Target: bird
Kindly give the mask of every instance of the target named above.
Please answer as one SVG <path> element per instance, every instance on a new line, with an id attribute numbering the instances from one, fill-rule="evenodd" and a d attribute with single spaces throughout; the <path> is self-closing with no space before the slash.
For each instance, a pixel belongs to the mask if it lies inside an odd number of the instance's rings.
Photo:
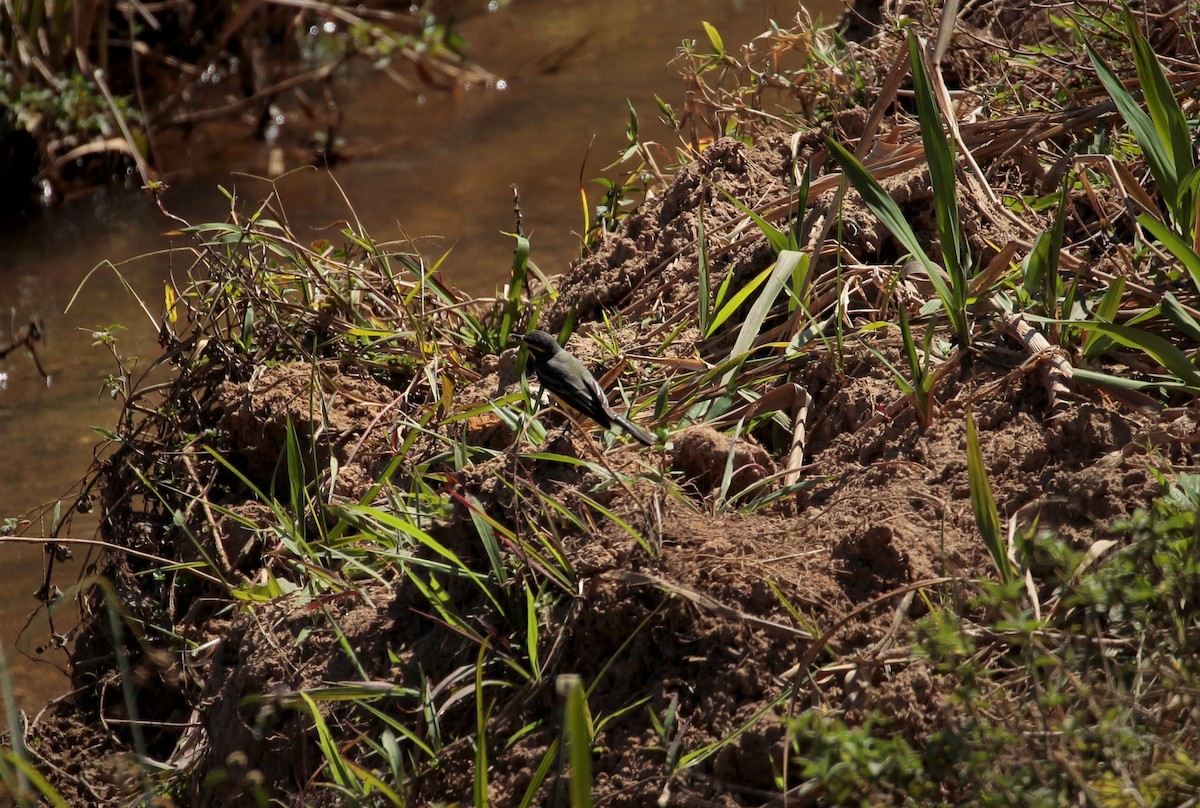
<path id="1" fill-rule="evenodd" d="M 542 387 L 576 410 L 590 418 L 604 428 L 609 430 L 615 424 L 645 446 L 654 446 L 654 438 L 627 418 L 614 411 L 600 385 L 579 359 L 561 347 L 553 335 L 543 330 L 533 330 L 520 337 L 520 342 L 527 348 Z"/>

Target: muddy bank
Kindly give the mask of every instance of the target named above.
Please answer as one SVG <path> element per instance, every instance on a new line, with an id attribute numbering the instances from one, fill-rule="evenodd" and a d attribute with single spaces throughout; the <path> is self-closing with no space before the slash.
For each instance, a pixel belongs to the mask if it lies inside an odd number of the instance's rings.
<path id="1" fill-rule="evenodd" d="M 950 243 L 918 126 L 906 77 L 933 54 L 895 23 L 844 51 L 803 24 L 766 42 L 783 54 L 797 42 L 828 57 L 791 69 L 791 100 L 811 111 L 785 128 L 754 114 L 695 154 L 634 212 L 619 217 L 553 291 L 531 276 L 507 299 L 481 303 L 437 284 L 416 252 L 382 255 L 358 232 L 341 244 L 301 245 L 273 218 L 204 229 L 203 276 L 184 289 L 163 337 L 177 372 L 166 387 L 134 396 L 94 482 L 104 535 L 122 548 L 102 560 L 121 618 L 108 621 L 101 591 L 83 604 L 91 619 L 77 644 L 74 674 L 86 693 L 43 720 L 33 751 L 59 789 L 86 805 L 144 789 L 183 805 L 224 805 L 262 795 L 292 804 L 393 803 L 563 804 L 579 782 L 603 805 L 975 803 L 997 793 L 1072 799 L 1129 788 L 1182 800 L 1195 773 L 1194 705 L 1141 693 L 1138 711 L 1116 709 L 1146 675 L 1193 682 L 1185 631 L 1198 486 L 1173 470 L 1194 467 L 1197 416 L 1191 370 L 1143 331 L 1188 354 L 1198 343 L 1184 316 L 1200 304 L 1195 282 L 1162 254 L 1132 254 L 1132 225 L 1082 168 L 1051 206 L 1038 203 L 1059 158 L 1121 127 L 1117 106 L 1097 89 L 1089 58 L 1064 36 L 1053 82 L 1042 62 L 982 58 L 980 39 L 1006 43 L 997 56 L 1044 44 L 1058 29 L 1040 10 L 1017 4 L 968 12 L 940 72 L 957 101 L 959 164 L 960 245 Z M 567 347 L 595 370 L 613 402 L 664 442 L 648 450 L 539 406 L 521 385 L 523 357 L 507 341 L 537 324 L 575 323 Z M 724 132 L 734 88 L 716 84 L 720 39 L 696 57 L 687 118 Z M 959 333 L 942 275 L 905 259 L 916 252 L 952 269 L 954 253 L 972 256 Z M 843 192 L 840 157 L 826 136 L 855 148 L 883 191 Z M 986 90 L 1020 74 L 1030 95 L 1069 89 L 1050 113 Z M 1028 268 L 1059 210 L 1063 251 L 1041 276 Z M 1157 51 L 1193 63 L 1188 37 L 1163 38 L 1168 15 L 1152 40 Z M 573 727 L 565 706 L 570 674 L 581 678 L 587 718 Z M 67 768 L 57 763 L 56 744 L 85 738 L 92 752 Z M 885 196 L 916 232 L 879 224 Z M 1172 780 L 1153 777 L 1161 754 L 1183 762 Z M 130 763 L 132 751 L 165 764 L 154 777 Z M 1106 58 L 1117 60 L 1121 44 L 1089 30 Z M 933 40 L 937 20 L 911 19 L 906 26 Z M 1034 322 L 1055 346 L 1032 352 Z"/>
<path id="2" fill-rule="evenodd" d="M 645 135 L 659 139 L 653 95 L 679 96 L 677 70 L 668 64 L 683 37 L 703 36 L 702 17 L 735 41 L 754 36 L 762 25 L 729 0 L 686 3 L 690 16 L 679 15 L 679 0 L 657 5 L 605 2 L 604 30 L 587 34 L 599 3 L 522 2 L 458 19 L 457 30 L 470 43 L 473 56 L 508 83 L 503 91 L 478 86 L 463 94 L 434 93 L 422 98 L 365 66 L 349 70 L 337 83 L 343 158 L 334 171 L 306 169 L 269 182 L 270 165 L 277 150 L 299 163 L 311 158 L 311 120 L 295 111 L 268 143 L 239 121 L 210 122 L 201 130 L 159 136 L 158 169 L 170 187 L 162 199 L 171 212 L 193 222 L 222 220 L 230 208 L 218 185 L 248 200 L 276 192 L 300 241 L 328 238 L 342 218 L 357 218 L 379 243 L 410 235 L 427 254 L 451 253 L 441 267 L 447 281 L 473 294 L 491 294 L 503 281 L 510 258 L 514 182 L 522 193 L 524 226 L 533 239 L 533 258 L 545 272 L 560 273 L 578 253 L 584 213 L 579 198 L 580 167 L 589 153 L 584 182 L 593 203 L 603 194 L 591 180 L 627 141 L 620 120 L 628 114 L 627 97 L 640 112 Z M 114 361 L 92 334 L 110 329 L 122 353 L 150 363 L 161 350 L 138 300 L 157 313 L 165 280 L 192 260 L 185 253 L 176 261 L 157 251 L 192 244 L 191 236 L 168 236 L 179 224 L 164 218 L 148 193 L 110 191 L 41 211 L 21 223 L 11 220 L 0 253 L 0 310 L 15 309 L 15 322 L 0 324 L 0 346 L 10 334 L 6 329 L 38 316 L 45 328 L 44 359 L 53 382 L 47 385 L 30 362 L 16 353 L 0 363 L 8 384 L 0 388 L 0 450 L 18 458 L 0 488 L 0 518 L 48 519 L 88 468 L 98 427 L 110 427 L 121 408 L 106 392 Z M 0 634 L 7 643 L 18 704 L 32 714 L 69 689 L 65 654 L 36 652 L 48 640 L 46 619 L 27 622 L 45 573 L 40 545 L 0 545 L 0 560 L 11 582 L 0 591 Z M 81 567 L 58 567 L 55 581 L 64 589 Z M 93 536 L 96 523 L 77 518 L 75 536 Z M 79 290 L 87 273 L 108 259 L 119 266 L 121 277 L 102 265 Z M 519 52 L 507 46 L 518 33 L 524 46 Z M 560 58 L 542 64 L 538 56 L 554 53 Z M 529 141 L 540 144 L 535 158 L 529 154 Z"/>

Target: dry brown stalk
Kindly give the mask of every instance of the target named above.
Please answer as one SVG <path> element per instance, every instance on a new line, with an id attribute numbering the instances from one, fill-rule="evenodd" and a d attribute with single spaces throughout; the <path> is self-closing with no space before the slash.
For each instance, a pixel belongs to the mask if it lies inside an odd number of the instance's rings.
<path id="1" fill-rule="evenodd" d="M 1000 315 L 999 320 L 1005 331 L 1018 342 L 1037 360 L 1043 361 L 1044 382 L 1049 400 L 1051 413 L 1059 411 L 1066 405 L 1064 397 L 1070 394 L 1069 383 L 1073 376 L 1073 369 L 1064 351 L 1051 345 L 1044 335 L 1030 324 L 1020 312 L 1008 312 Z"/>

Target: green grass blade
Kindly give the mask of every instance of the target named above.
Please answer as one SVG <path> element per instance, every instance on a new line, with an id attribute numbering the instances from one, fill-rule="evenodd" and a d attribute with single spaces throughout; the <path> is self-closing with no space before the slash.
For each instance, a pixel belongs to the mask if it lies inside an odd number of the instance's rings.
<path id="1" fill-rule="evenodd" d="M 628 535 L 644 550 L 653 558 L 657 555 L 654 549 L 640 532 L 627 521 L 618 516 L 615 512 L 604 506 L 594 499 L 582 493 L 578 493 L 579 498 L 589 507 L 596 510 L 619 527 Z"/>
<path id="2" fill-rule="evenodd" d="M 898 309 L 903 344 L 909 365 L 912 381 L 911 385 L 900 384 L 901 389 L 907 394 L 911 396 L 919 418 L 922 424 L 928 424 L 930 417 L 930 391 L 933 382 L 928 366 L 932 334 L 932 325 L 926 329 L 926 339 L 924 343 L 924 363 L 916 344 L 905 308 L 902 304 Z"/>
<path id="3" fill-rule="evenodd" d="M 374 715 L 401 735 L 420 750 L 432 760 L 437 758 L 437 754 L 432 747 L 413 730 L 401 723 L 393 716 L 387 712 L 374 707 L 368 703 L 360 703 L 361 707 Z"/>
<path id="4" fill-rule="evenodd" d="M 383 782 L 381 778 L 371 771 L 347 759 L 344 764 L 364 783 L 363 792 L 364 796 L 369 796 L 377 792 L 385 798 L 391 805 L 403 808 L 406 804 L 403 798 L 393 789 Z"/>
<path id="5" fill-rule="evenodd" d="M 879 360 L 884 364 L 892 375 L 895 383 L 902 393 L 907 396 L 912 396 L 916 392 L 911 382 L 905 376 L 899 368 L 880 350 L 869 344 L 863 346 Z"/>
<path id="6" fill-rule="evenodd" d="M 474 780 L 474 807 L 479 808 L 488 808 L 490 804 L 488 789 L 488 760 L 486 736 L 488 711 L 485 705 L 484 688 L 484 669 L 488 647 L 486 642 L 480 646 L 475 667 L 475 697 L 476 703 L 477 735 Z"/>
<path id="7" fill-rule="evenodd" d="M 2 643 L 0 643 L 0 692 L 7 721 L 9 750 L 0 750 L 0 779 L 8 786 L 10 793 L 20 795 L 28 786 L 28 778 L 24 776 L 24 769 L 19 769 L 19 775 L 14 777 L 14 773 L 8 765 L 4 754 L 11 754 L 13 761 L 25 762 L 28 754 L 24 741 L 24 729 L 15 696 L 8 659 Z"/>
<path id="8" fill-rule="evenodd" d="M 710 334 L 709 325 L 712 318 L 712 313 L 710 309 L 710 267 L 708 257 L 708 248 L 704 224 L 703 206 L 697 207 L 697 230 L 698 280 L 698 310 L 701 333 Z"/>
<path id="9" fill-rule="evenodd" d="M 713 742 L 680 757 L 674 771 L 681 771 L 695 766 L 707 760 L 725 746 L 734 741 L 777 707 L 785 702 L 793 696 L 793 688 L 787 688 L 774 699 L 766 702 L 754 713 L 727 735 Z"/>
<path id="10" fill-rule="evenodd" d="M 1167 204 L 1173 215 L 1177 212 L 1174 207 L 1178 198 L 1178 178 L 1175 172 L 1173 159 L 1165 144 L 1160 138 L 1152 120 L 1123 85 L 1100 55 L 1085 40 L 1084 45 L 1099 79 L 1141 147 L 1152 173 Z"/>
<path id="11" fill-rule="evenodd" d="M 772 248 L 777 254 L 786 249 L 797 249 L 798 245 L 794 244 L 790 235 L 777 228 L 748 206 L 724 189 L 717 186 L 720 193 L 736 206 L 756 224 Z"/>
<path id="12" fill-rule="evenodd" d="M 383 526 L 394 529 L 408 536 L 451 563 L 452 569 L 472 581 L 477 587 L 499 611 L 505 612 L 496 596 L 480 575 L 468 567 L 454 552 L 447 548 L 422 529 L 405 519 L 374 507 L 357 505 L 345 507 L 345 512 L 349 515 L 356 515 L 377 521 Z"/>
<path id="13" fill-rule="evenodd" d="M 729 355 L 730 359 L 741 356 L 751 349 L 780 292 L 797 271 L 803 272 L 809 261 L 808 254 L 784 249 L 779 254 L 761 294 L 755 300 L 743 323 L 734 346 Z M 726 386 L 736 370 L 736 366 L 725 377 Z"/>
<path id="14" fill-rule="evenodd" d="M 897 204 L 857 159 L 842 145 L 827 137 L 826 142 L 834 159 L 868 206 L 883 223 L 892 234 L 922 265 L 950 319 L 952 327 L 962 343 L 968 340 L 968 329 L 965 309 L 957 305 L 957 299 L 941 274 L 942 270 L 929 258 Z"/>
<path id="15" fill-rule="evenodd" d="M 1008 554 L 994 496 L 988 479 L 973 415 L 968 410 L 966 422 L 966 430 L 970 495 L 977 525 L 989 554 L 1002 582 L 1008 584 L 1016 577 L 1012 562 Z"/>
<path id="16" fill-rule="evenodd" d="M 536 679 L 541 678 L 541 669 L 539 656 L 540 628 L 537 607 L 537 599 L 533 591 L 529 586 L 524 585 L 525 599 L 526 623 L 526 651 L 529 661 L 529 665 L 532 676 Z"/>
<path id="17" fill-rule="evenodd" d="M 335 783 L 355 793 L 362 793 L 362 786 L 359 780 L 346 764 L 330 731 L 322 716 L 316 703 L 307 693 L 301 692 L 300 695 L 306 705 L 318 737 L 318 745 L 328 765 L 330 775 Z"/>
<path id="18" fill-rule="evenodd" d="M 1164 294 L 1161 306 L 1162 313 L 1191 340 L 1200 342 L 1200 324 L 1177 299 L 1172 293 L 1168 292 Z"/>
<path id="19" fill-rule="evenodd" d="M 591 808 L 592 804 L 592 731 L 583 687 L 579 675 L 563 675 L 558 678 L 559 693 L 566 698 L 564 727 L 570 765 L 570 808 Z"/>
<path id="20" fill-rule="evenodd" d="M 1048 317 L 1058 317 L 1058 298 L 1061 285 L 1058 278 L 1059 259 L 1064 235 L 1067 193 L 1065 188 L 1060 195 L 1054 225 L 1050 230 L 1040 233 L 1024 263 L 1023 271 L 1023 288 L 1035 301 L 1041 304 Z"/>
<path id="21" fill-rule="evenodd" d="M 1173 255 L 1177 258 L 1188 273 L 1197 289 L 1200 289 L 1200 257 L 1180 235 L 1147 213 L 1142 212 L 1137 218 L 1138 222 L 1148 231 Z"/>
<path id="22" fill-rule="evenodd" d="M 546 749 L 540 762 L 523 796 L 518 808 L 530 808 L 533 804 L 538 791 L 558 757 L 559 742 L 556 738 Z"/>
<path id="23" fill-rule="evenodd" d="M 462 498 L 466 501 L 472 522 L 480 538 L 492 568 L 496 583 L 502 588 L 507 585 L 509 578 L 507 569 L 504 564 L 498 540 L 492 525 L 484 516 L 484 508 L 477 498 L 471 495 L 466 495 Z"/>
<path id="24" fill-rule="evenodd" d="M 804 222 L 812 178 L 811 166 L 806 166 L 801 178 L 800 184 L 793 197 L 794 211 L 794 216 L 792 224 L 789 228 L 789 241 L 792 249 L 800 249 L 802 234 L 801 229 Z"/>
<path id="25" fill-rule="evenodd" d="M 968 260 L 957 206 L 957 183 L 953 143 L 944 130 L 942 118 L 934 94 L 917 35 L 912 32 L 908 38 L 915 96 L 923 146 L 929 167 L 934 195 L 934 205 L 945 266 L 958 307 L 965 305 L 966 291 L 965 273 Z"/>
<path id="26" fill-rule="evenodd" d="M 809 312 L 809 306 L 812 300 L 805 300 L 810 285 L 811 267 L 811 259 L 796 263 L 792 276 L 788 307 L 789 313 L 793 312 L 798 305 L 803 305 L 805 314 L 811 319 Z M 810 254 L 806 253 L 806 257 Z"/>
<path id="27" fill-rule="evenodd" d="M 1188 212 L 1194 207 L 1187 185 L 1181 181 L 1195 165 L 1194 147 L 1186 118 L 1157 57 L 1139 28 L 1129 7 L 1123 4 L 1123 13 L 1129 38 L 1133 46 L 1134 59 L 1145 102 L 1159 139 L 1165 145 L 1177 183 L 1176 198 L 1168 200 L 1168 206 L 1177 214 L 1176 223 L 1185 237 L 1189 237 L 1195 224 Z"/>
<path id="28" fill-rule="evenodd" d="M 706 337 L 710 336 L 726 322 L 745 302 L 748 298 L 756 292 L 761 285 L 766 282 L 771 275 L 776 265 L 772 265 L 763 270 L 748 283 L 743 286 L 728 300 L 724 304 L 712 319 L 705 334 Z"/>
<path id="29" fill-rule="evenodd" d="M 0 756 L 10 765 L 17 769 L 40 794 L 45 801 L 56 808 L 69 808 L 69 804 L 32 764 L 9 749 L 4 749 L 0 751 Z"/>
<path id="30" fill-rule="evenodd" d="M 529 269 L 530 241 L 520 234 L 508 234 L 514 238 L 516 243 L 513 256 L 512 269 L 498 332 L 496 336 L 497 342 L 496 348 L 500 350 L 506 348 L 520 316 L 522 295 L 524 290 L 526 277 Z"/>
<path id="31" fill-rule="evenodd" d="M 1159 390 L 1186 390 L 1177 382 L 1164 377 L 1161 381 L 1151 381 L 1131 379 L 1102 372 L 1076 367 L 1073 371 L 1073 380 L 1086 384 L 1113 389 L 1152 393 Z"/>
<path id="32" fill-rule="evenodd" d="M 1096 321 L 1110 323 L 1114 321 L 1120 306 L 1125 286 L 1125 278 L 1118 275 L 1109 286 L 1096 309 Z M 1098 331 L 1086 330 L 1088 334 L 1082 350 L 1083 355 L 1087 358 L 1093 358 L 1099 355 L 1110 343 L 1110 339 Z"/>
<path id="33" fill-rule="evenodd" d="M 897 309 L 899 317 L 903 343 L 909 364 L 910 371 L 914 386 L 921 386 L 924 368 L 920 360 L 916 344 L 913 338 L 909 321 L 905 308 L 901 305 Z"/>
<path id="34" fill-rule="evenodd" d="M 1187 388 L 1200 392 L 1200 371 L 1182 350 L 1163 337 L 1132 327 L 1107 323 L 1091 322 L 1085 328 L 1097 330 L 1124 345 L 1141 351 L 1155 360 Z M 1050 322 L 1043 318 L 1027 315 L 1032 320 Z M 1061 324 L 1071 324 L 1066 321 L 1052 321 Z"/>

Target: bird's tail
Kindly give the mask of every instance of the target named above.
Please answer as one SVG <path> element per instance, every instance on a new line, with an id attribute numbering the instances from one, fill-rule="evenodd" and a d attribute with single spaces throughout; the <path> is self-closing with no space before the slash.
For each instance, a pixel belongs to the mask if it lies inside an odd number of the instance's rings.
<path id="1" fill-rule="evenodd" d="M 626 417 L 616 413 L 610 413 L 610 416 L 614 422 L 620 425 L 625 432 L 644 445 L 649 447 L 655 445 L 655 441 L 654 437 L 639 427 Z"/>

